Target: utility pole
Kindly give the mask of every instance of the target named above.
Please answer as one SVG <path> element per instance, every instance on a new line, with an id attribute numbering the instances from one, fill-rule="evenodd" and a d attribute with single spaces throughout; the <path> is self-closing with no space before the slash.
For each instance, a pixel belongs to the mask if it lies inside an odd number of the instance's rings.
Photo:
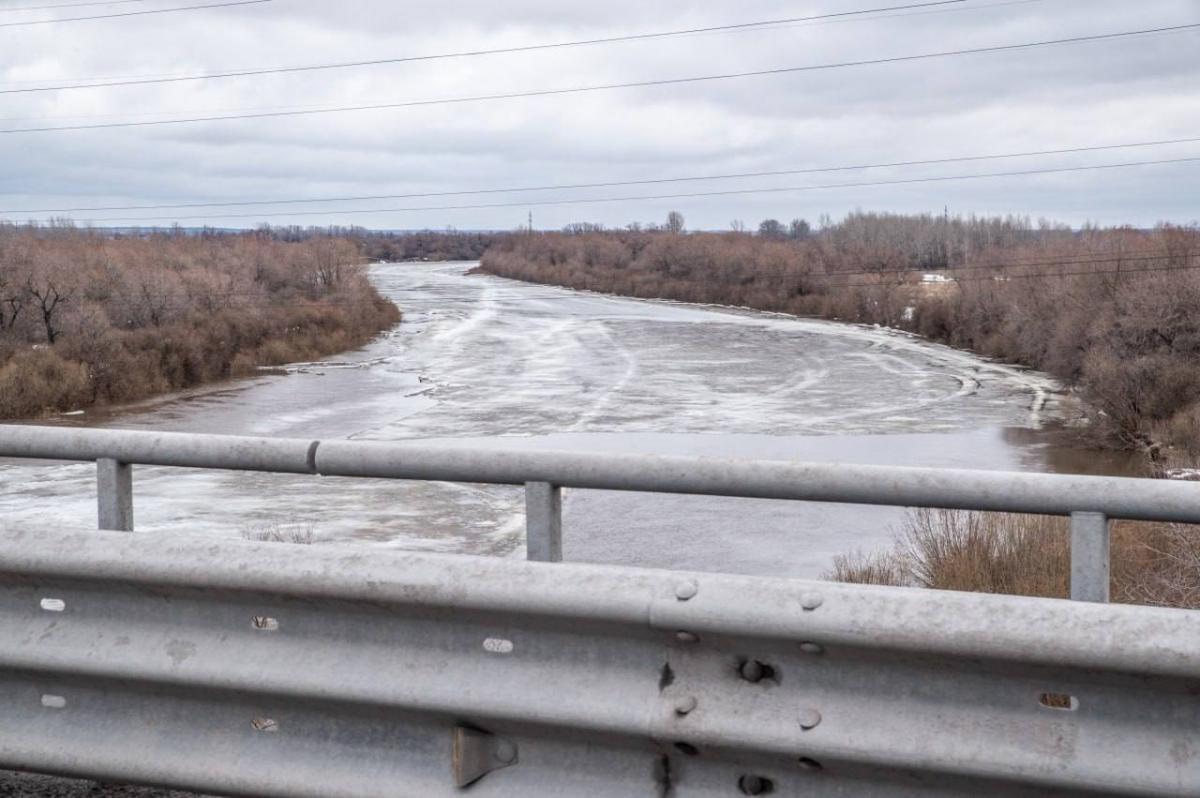
<path id="1" fill-rule="evenodd" d="M 528 231 L 531 236 L 534 231 L 534 224 L 532 211 L 530 210 L 528 214 Z"/>

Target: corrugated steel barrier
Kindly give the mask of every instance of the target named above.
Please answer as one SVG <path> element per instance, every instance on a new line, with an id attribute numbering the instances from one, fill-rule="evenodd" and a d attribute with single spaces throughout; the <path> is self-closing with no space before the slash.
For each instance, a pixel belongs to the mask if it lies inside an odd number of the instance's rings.
<path id="1" fill-rule="evenodd" d="M 0 527 L 0 767 L 247 796 L 639 796 L 1200 795 L 1200 612 L 748 577 L 419 554 L 335 546 L 317 547 Z M 453 450 L 403 444 L 326 443 L 0 426 L 0 456 L 99 461 L 101 518 L 132 524 L 130 463 L 527 485 L 535 552 L 555 558 L 560 486 L 1076 514 L 1078 534 L 1107 531 L 1107 517 L 1200 520 L 1200 485 L 1153 481 L 652 457 Z"/>

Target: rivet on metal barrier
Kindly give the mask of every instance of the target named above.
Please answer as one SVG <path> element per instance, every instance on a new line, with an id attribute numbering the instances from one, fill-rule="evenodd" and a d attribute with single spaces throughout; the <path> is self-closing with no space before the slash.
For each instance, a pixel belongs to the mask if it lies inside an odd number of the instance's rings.
<path id="1" fill-rule="evenodd" d="M 694 644 L 698 642 L 699 638 L 696 634 L 685 631 L 680 631 L 676 633 L 676 638 L 678 642 L 686 644 Z"/>
<path id="2" fill-rule="evenodd" d="M 822 715 L 817 709 L 802 709 L 798 716 L 799 725 L 804 730 L 810 730 L 815 728 L 822 722 Z"/>
<path id="3" fill-rule="evenodd" d="M 811 758 L 805 757 L 801 757 L 798 761 L 799 766 L 804 770 L 813 771 L 817 771 L 822 769 L 822 765 L 817 761 Z"/>
<path id="4" fill-rule="evenodd" d="M 694 581 L 689 580 L 676 585 L 675 590 L 675 594 L 678 600 L 683 601 L 687 601 L 695 597 L 698 593 L 698 584 Z"/>
<path id="5" fill-rule="evenodd" d="M 812 593 L 806 593 L 801 598 L 801 605 L 804 610 L 811 611 L 818 609 L 823 603 L 823 598 L 820 594 Z"/>
<path id="6" fill-rule="evenodd" d="M 693 696 L 687 696 L 676 702 L 675 709 L 676 714 L 680 716 L 686 716 L 693 712 L 698 707 L 698 700 Z"/>
<path id="7" fill-rule="evenodd" d="M 742 679 L 748 682 L 756 684 L 766 679 L 774 679 L 776 676 L 776 672 L 773 666 L 757 660 L 745 660 L 739 664 L 738 672 Z"/>
<path id="8" fill-rule="evenodd" d="M 738 789 L 743 795 L 754 796 L 765 795 L 774 792 L 774 784 L 770 779 L 760 776 L 747 774 L 740 777 L 738 783 Z"/>
<path id="9" fill-rule="evenodd" d="M 824 647 L 819 644 L 811 642 L 805 642 L 800 645 L 800 649 L 803 653 L 816 656 L 824 653 Z"/>

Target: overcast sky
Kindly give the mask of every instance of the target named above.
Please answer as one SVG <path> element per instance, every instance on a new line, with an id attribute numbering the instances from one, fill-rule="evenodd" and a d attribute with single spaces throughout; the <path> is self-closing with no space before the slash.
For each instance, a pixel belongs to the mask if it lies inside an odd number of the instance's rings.
<path id="1" fill-rule="evenodd" d="M 0 134 L 0 217 L 22 220 L 38 209 L 430 193 L 814 168 L 1200 137 L 1200 31 L 1094 43 L 688 84 L 410 108 L 142 127 Z M 165 84 L 0 95 L 0 129 L 159 119 L 278 108 L 375 104 L 677 78 L 888 57 L 1200 23 L 1200 0 L 970 0 L 945 7 L 680 37 L 447 60 Z M 906 4 L 906 0 L 746 0 L 740 2 L 497 0 L 279 0 L 234 7 L 35 25 L 11 23 L 197 5 L 221 0 L 132 0 L 104 5 L 74 0 L 0 0 L 0 91 L 93 79 L 171 75 L 434 54 L 741 23 Z M 966 181 L 668 199 L 635 199 L 650 195 L 868 182 L 1200 156 L 1199 143 L 995 161 L 615 188 L 213 209 L 74 212 L 77 220 L 252 226 L 259 222 L 410 228 L 508 229 L 524 223 L 530 210 L 539 229 L 585 220 L 609 225 L 662 220 L 672 208 L 682 211 L 690 228 L 727 229 L 734 220 L 837 217 L 857 208 L 896 212 L 1011 213 L 1081 224 L 1195 223 L 1200 217 L 1200 162 Z M 397 208 L 502 203 L 512 207 L 404 211 Z M 632 198 L 600 203 L 538 206 L 537 200 Z"/>

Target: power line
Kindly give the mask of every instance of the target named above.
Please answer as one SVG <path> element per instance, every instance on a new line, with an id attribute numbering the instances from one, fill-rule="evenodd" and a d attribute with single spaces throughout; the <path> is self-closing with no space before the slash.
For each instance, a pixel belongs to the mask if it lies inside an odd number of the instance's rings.
<path id="1" fill-rule="evenodd" d="M 304 204 L 322 202 L 343 202 L 442 197 L 621 187 L 824 173 L 873 169 L 933 165 L 1093 152 L 1194 143 L 1200 142 L 1200 137 L 1184 138 L 995 154 L 807 168 L 673 177 L 636 180 L 445 191 L 439 192 L 279 199 L 145 205 L 106 206 L 0 210 L 0 215 L 143 210 L 161 210 Z"/>
<path id="2" fill-rule="evenodd" d="M 434 106 L 515 99 L 570 95 L 592 92 L 679 85 L 877 65 L 910 62 L 967 55 L 1016 51 L 1055 46 L 1106 41 L 1128 37 L 1176 33 L 1200 28 L 1200 23 L 1189 24 L 1032 42 L 852 61 L 721 74 L 564 88 L 387 103 L 298 110 L 229 114 L 142 121 L 130 121 L 75 125 L 0 129 L 3 134 L 140 127 L 245 119 L 255 119 Z M 243 0 L 247 2 L 266 2 L 270 0 Z"/>
<path id="3" fill-rule="evenodd" d="M 620 202 L 648 201 L 805 192 L 809 191 L 919 184 L 1020 176 L 1029 176 L 1119 169 L 1146 166 L 1200 162 L 1200 156 L 1191 157 L 1082 166 L 915 178 L 884 181 L 867 181 L 818 185 L 760 188 L 634 196 L 574 198 L 547 200 L 528 200 L 511 202 L 359 209 L 332 209 L 278 212 L 265 212 L 272 217 L 289 217 L 461 210 L 473 210 L 536 206 L 555 206 Z M 255 214 L 221 214 L 144 217 L 107 217 L 76 220 L 85 223 L 172 221 L 183 219 L 235 219 L 262 218 L 263 213 Z"/>
<path id="4" fill-rule="evenodd" d="M 894 11 L 962 4 L 968 0 L 940 0 L 929 2 L 873 8 L 854 11 L 686 29 L 530 45 L 423 55 L 280 67 L 266 67 L 177 76 L 119 79 L 88 83 L 0 90 L 0 94 L 27 93 L 182 82 L 349 68 L 509 54 L 686 36 L 690 35 L 736 31 Z"/>
<path id="5" fill-rule="evenodd" d="M 995 2 L 980 3 L 976 5 L 908 11 L 900 11 L 885 14 L 869 11 L 858 12 L 864 16 L 835 19 L 816 19 L 811 21 L 787 22 L 772 26 L 766 23 L 760 28 L 751 28 L 727 31 L 719 30 L 710 33 L 682 34 L 696 36 L 753 33 L 762 31 L 787 30 L 818 25 L 838 24 L 955 13 L 972 12 L 1011 6 L 1048 2 L 1052 0 L 999 0 Z M 46 83 L 51 80 L 66 82 L 65 88 L 76 88 L 77 84 L 101 81 L 120 81 L 156 78 L 172 78 L 189 79 L 196 77 L 190 73 L 177 71 L 112 75 L 92 75 L 84 77 L 73 77 L 8 80 L 0 82 L 0 88 L 9 87 L 32 86 Z M 115 4 L 141 2 L 146 0 L 109 0 Z M 71 118 L 90 118 L 104 115 L 87 115 L 83 117 L 66 117 Z M 260 67 L 248 67 L 244 69 L 256 70 Z M 233 72 L 242 70 L 230 68 Z M 15 121 L 11 118 L 5 121 Z"/>
<path id="6" fill-rule="evenodd" d="M 145 2 L 145 0 L 91 0 L 88 2 L 77 2 L 52 5 L 48 5 L 0 8 L 0 12 L 19 12 L 39 10 L 50 10 L 102 5 L 111 6 L 132 4 Z"/>
<path id="7" fill-rule="evenodd" d="M 156 14 L 230 7 L 272 2 L 272 0 L 232 0 L 228 2 L 223 2 L 189 6 L 160 9 L 155 9 L 86 16 L 41 20 L 10 22 L 0 23 L 0 28 L 21 27 L 68 22 L 89 21 L 142 16 Z"/>

